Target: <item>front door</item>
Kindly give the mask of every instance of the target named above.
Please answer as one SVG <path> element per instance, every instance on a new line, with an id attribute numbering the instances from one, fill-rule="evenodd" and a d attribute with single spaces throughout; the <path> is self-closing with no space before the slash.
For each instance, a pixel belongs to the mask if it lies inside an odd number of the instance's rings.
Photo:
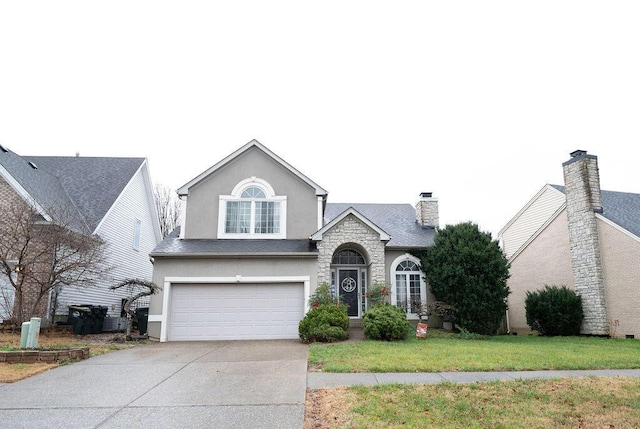
<path id="1" fill-rule="evenodd" d="M 338 292 L 342 302 L 348 306 L 348 317 L 359 317 L 358 305 L 359 301 L 358 296 L 359 296 L 358 277 L 359 269 L 338 269 Z"/>

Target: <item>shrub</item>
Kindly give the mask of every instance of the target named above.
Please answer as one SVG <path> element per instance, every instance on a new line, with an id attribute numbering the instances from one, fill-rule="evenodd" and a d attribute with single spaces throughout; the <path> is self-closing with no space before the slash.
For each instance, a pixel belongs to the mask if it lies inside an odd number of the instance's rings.
<path id="1" fill-rule="evenodd" d="M 317 307 L 321 305 L 332 304 L 339 304 L 339 298 L 335 296 L 331 293 L 331 286 L 327 283 L 323 283 L 318 285 L 313 295 L 311 295 L 309 302 L 310 308 Z"/>
<path id="2" fill-rule="evenodd" d="M 368 301 L 369 308 L 381 303 L 389 303 L 390 301 L 391 287 L 383 283 L 376 283 L 371 285 L 365 295 Z"/>
<path id="3" fill-rule="evenodd" d="M 299 324 L 299 335 L 303 342 L 307 343 L 312 342 L 330 342 L 343 340 L 348 338 L 349 319 L 345 305 L 331 304 L 319 304 L 317 307 L 313 307 L 305 316 Z"/>
<path id="4" fill-rule="evenodd" d="M 544 289 L 532 292 L 528 291 L 526 295 L 525 305 L 527 324 L 533 329 L 538 331 L 541 335 L 552 336 L 560 335 L 561 336 L 578 335 L 584 317 L 582 308 L 581 299 L 576 293 L 565 286 L 545 285 Z"/>
<path id="5" fill-rule="evenodd" d="M 363 317 L 363 328 L 365 336 L 370 339 L 390 341 L 404 339 L 407 337 L 410 327 L 405 312 L 398 308 L 389 304 L 381 303 L 368 310 Z"/>

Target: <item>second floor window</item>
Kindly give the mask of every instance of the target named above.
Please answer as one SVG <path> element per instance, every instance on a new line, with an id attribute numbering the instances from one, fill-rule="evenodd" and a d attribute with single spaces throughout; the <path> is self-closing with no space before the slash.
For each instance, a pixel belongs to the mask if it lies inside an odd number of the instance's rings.
<path id="1" fill-rule="evenodd" d="M 271 238 L 284 238 L 284 218 L 283 214 L 286 201 L 285 197 L 276 197 L 268 185 L 252 184 L 243 187 L 233 195 L 226 197 L 221 197 L 221 211 L 224 215 L 224 226 L 220 234 L 220 238 L 240 238 L 244 237 Z"/>

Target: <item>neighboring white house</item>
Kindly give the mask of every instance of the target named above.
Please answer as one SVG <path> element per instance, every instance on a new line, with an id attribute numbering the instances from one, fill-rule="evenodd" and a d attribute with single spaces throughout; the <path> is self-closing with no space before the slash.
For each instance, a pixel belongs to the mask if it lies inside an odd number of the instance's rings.
<path id="1" fill-rule="evenodd" d="M 98 285 L 91 287 L 64 287 L 57 296 L 56 313 L 62 315 L 68 314 L 68 305 L 83 304 L 107 306 L 109 315 L 120 316 L 122 298 L 129 296 L 126 290 L 113 291 L 108 288 L 119 281 L 128 278 L 138 278 L 150 280 L 152 276 L 152 264 L 148 255 L 161 240 L 161 236 L 147 160 L 143 158 L 87 157 L 20 156 L 0 145 L 0 204 L 10 202 L 12 198 L 21 198 L 25 201 L 37 204 L 42 208 L 56 205 L 76 208 L 88 231 L 101 237 L 108 244 L 108 256 L 107 263 L 114 268 Z M 0 288 L 9 296 L 13 291 L 5 286 L 7 282 L 0 273 Z M 0 309 L 0 318 L 6 316 Z"/>

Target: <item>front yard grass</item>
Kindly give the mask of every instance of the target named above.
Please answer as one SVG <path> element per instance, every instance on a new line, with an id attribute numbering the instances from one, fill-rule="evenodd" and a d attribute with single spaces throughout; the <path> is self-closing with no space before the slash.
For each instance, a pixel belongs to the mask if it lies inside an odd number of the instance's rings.
<path id="1" fill-rule="evenodd" d="M 359 387 L 312 390 L 308 392 L 305 428 L 424 428 L 428 427 L 453 428 L 640 428 L 640 380 L 632 378 L 616 378 L 592 377 L 586 378 L 551 380 L 535 380 L 462 384 L 447 383 L 436 385 L 383 385 L 372 387 Z"/>
<path id="2" fill-rule="evenodd" d="M 430 329 L 425 339 L 410 337 L 406 340 L 395 342 L 366 341 L 331 344 L 312 344 L 309 350 L 309 365 L 311 371 L 336 372 L 428 372 L 473 371 L 559 370 L 596 369 L 631 369 L 640 368 L 640 341 L 589 337 L 558 337 L 512 336 L 476 337 L 467 340 L 465 336 Z"/>
<path id="3" fill-rule="evenodd" d="M 406 385 L 396 384 L 367 387 L 362 386 L 308 390 L 305 415 L 305 428 L 420 428 L 428 427 L 449 428 L 611 428 L 640 428 L 640 379 L 619 377 L 589 377 L 548 380 L 522 380 L 466 384 L 444 383 L 433 385 Z M 459 335 L 432 329 L 424 340 L 410 336 L 406 341 L 392 342 L 366 341 L 311 345 L 309 352 L 309 369 L 330 372 L 416 372 L 593 369 L 640 368 L 640 341 L 585 337 L 557 337 L 511 336 L 482 337 Z"/>

